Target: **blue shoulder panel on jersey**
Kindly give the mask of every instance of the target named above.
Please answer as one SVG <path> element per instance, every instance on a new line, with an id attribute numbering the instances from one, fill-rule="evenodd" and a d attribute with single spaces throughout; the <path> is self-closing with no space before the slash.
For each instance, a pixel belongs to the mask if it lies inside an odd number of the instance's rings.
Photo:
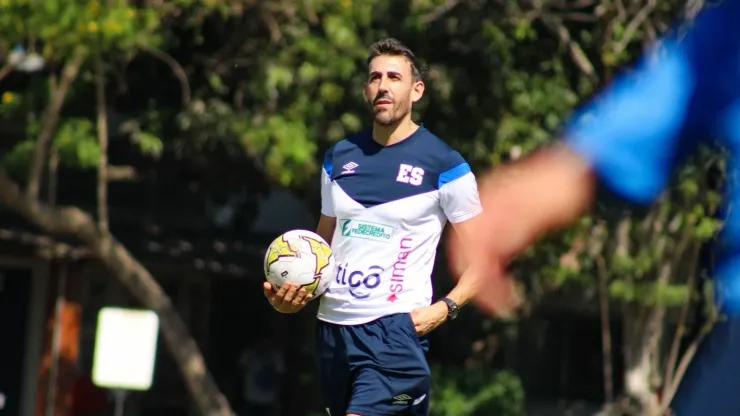
<path id="1" fill-rule="evenodd" d="M 330 178 L 332 177 L 333 163 L 333 153 L 335 146 L 336 145 L 332 145 L 325 153 L 322 167 Z"/>
<path id="2" fill-rule="evenodd" d="M 372 130 L 365 131 L 338 142 L 335 146 L 332 163 L 333 167 L 331 176 L 348 196 L 365 207 L 369 207 L 425 193 L 436 191 L 440 185 L 440 175 L 465 162 L 463 158 L 445 143 L 423 127 L 419 127 L 410 137 L 394 145 L 383 146 L 372 140 Z M 447 175 L 448 181 L 457 171 L 452 171 Z"/>
<path id="3" fill-rule="evenodd" d="M 439 175 L 438 182 L 438 188 L 440 188 L 444 185 L 448 183 L 452 182 L 467 174 L 471 172 L 471 169 L 468 163 L 462 163 L 455 166 L 448 170 L 443 172 Z"/>

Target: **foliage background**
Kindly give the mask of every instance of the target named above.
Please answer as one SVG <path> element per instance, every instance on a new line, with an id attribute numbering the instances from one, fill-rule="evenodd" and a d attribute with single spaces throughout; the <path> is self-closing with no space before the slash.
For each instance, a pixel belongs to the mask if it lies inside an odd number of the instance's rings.
<path id="1" fill-rule="evenodd" d="M 676 17 L 692 17 L 698 2 L 638 0 L 630 1 L 366 0 L 285 0 L 266 2 L 257 0 L 65 1 L 4 0 L 0 2 L 0 49 L 5 66 L 0 72 L 1 165 L 19 184 L 36 184 L 44 192 L 27 194 L 48 205 L 74 205 L 100 219 L 109 212 L 100 210 L 100 192 L 89 181 L 93 172 L 105 172 L 110 189 L 101 203 L 110 205 L 111 229 L 116 234 L 116 218 L 126 212 L 162 224 L 230 235 L 251 234 L 260 198 L 276 189 L 285 190 L 318 211 L 318 169 L 325 148 L 348 134 L 370 126 L 361 92 L 367 45 L 387 35 L 401 39 L 427 64 L 427 92 L 414 117 L 462 152 L 478 173 L 551 142 L 575 106 L 586 101 L 670 27 Z M 714 217 L 720 202 L 723 162 L 720 151 L 707 148 L 678 174 L 672 188 L 650 207 L 628 207 L 608 195 L 591 215 L 563 233 L 550 237 L 525 255 L 512 269 L 528 294 L 523 319 L 559 307 L 601 321 L 600 345 L 605 358 L 593 372 L 603 385 L 597 393 L 575 398 L 611 404 L 626 396 L 625 408 L 655 408 L 657 391 L 668 392 L 680 354 L 700 330 L 682 330 L 674 340 L 674 328 L 701 328 L 706 295 L 712 291 L 705 281 L 709 258 L 704 248 L 722 226 Z M 434 379 L 440 399 L 434 405 L 435 415 L 523 414 L 525 388 L 491 336 L 506 344 L 521 342 L 524 322 L 495 322 L 471 310 L 454 329 L 442 329 L 435 335 L 444 352 L 431 358 L 441 366 Z M 623 382 L 619 371 L 650 379 L 648 391 L 638 391 Z M 46 63 L 38 72 L 24 71 L 23 59 L 37 53 Z M 442 255 L 436 293 L 449 289 L 450 283 Z M 227 221 L 213 220 L 213 206 L 231 208 Z M 65 178 L 88 178 L 85 186 L 70 186 Z M 43 166 L 60 180 L 38 179 Z M 611 322 L 635 322 L 630 330 Z M 82 240 L 94 246 L 102 240 Z"/>

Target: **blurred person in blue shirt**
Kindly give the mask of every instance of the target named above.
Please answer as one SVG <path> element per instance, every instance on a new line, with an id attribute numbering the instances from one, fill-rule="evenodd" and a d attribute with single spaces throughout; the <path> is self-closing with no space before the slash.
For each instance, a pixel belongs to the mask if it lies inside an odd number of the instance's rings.
<path id="1" fill-rule="evenodd" d="M 730 154 L 728 168 L 732 174 L 737 170 L 737 158 L 740 151 L 740 28 L 740 0 L 709 2 L 685 33 L 677 33 L 664 39 L 654 53 L 646 55 L 630 73 L 623 74 L 595 99 L 577 112 L 565 130 L 563 142 L 522 159 L 500 167 L 482 177 L 480 195 L 484 210 L 478 235 L 470 246 L 453 240 L 450 247 L 452 262 L 472 261 L 490 269 L 495 275 L 477 299 L 477 304 L 491 312 L 500 309 L 512 292 L 505 276 L 506 264 L 544 233 L 567 225 L 583 214 L 593 202 L 597 181 L 628 201 L 641 204 L 651 203 L 664 189 L 677 165 L 705 139 L 719 139 Z M 677 416 L 740 416 L 740 211 L 726 208 L 740 202 L 740 190 L 731 177 L 725 201 L 721 260 L 714 272 L 719 304 L 728 319 L 717 324 L 698 351 L 673 401 L 672 409 Z"/>

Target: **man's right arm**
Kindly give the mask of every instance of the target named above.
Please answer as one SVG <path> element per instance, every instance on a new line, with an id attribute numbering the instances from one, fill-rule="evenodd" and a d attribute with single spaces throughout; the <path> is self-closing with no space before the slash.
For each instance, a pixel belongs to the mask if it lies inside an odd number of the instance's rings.
<path id="1" fill-rule="evenodd" d="M 332 197 L 331 193 L 332 149 L 329 149 L 325 156 L 321 174 L 321 215 L 317 229 L 317 234 L 323 238 L 331 245 L 332 239 L 336 224 Z M 263 282 L 263 293 L 273 308 L 282 313 L 293 313 L 297 312 L 305 306 L 314 296 L 308 293 L 303 289 L 298 290 L 297 286 L 288 284 L 284 285 L 276 292 L 268 282 Z"/>
<path id="2" fill-rule="evenodd" d="M 331 246 L 332 241 L 337 221 L 335 217 L 322 214 L 320 217 L 316 232 L 320 236 Z"/>

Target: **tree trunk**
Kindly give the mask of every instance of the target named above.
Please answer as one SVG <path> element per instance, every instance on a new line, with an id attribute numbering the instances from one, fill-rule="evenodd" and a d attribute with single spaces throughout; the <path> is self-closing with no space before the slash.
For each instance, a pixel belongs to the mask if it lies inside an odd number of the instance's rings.
<path id="1" fill-rule="evenodd" d="M 82 45 L 76 48 L 73 56 L 65 65 L 62 71 L 62 77 L 58 84 L 55 77 L 51 76 L 49 91 L 49 102 L 46 108 L 43 116 L 39 133 L 36 139 L 36 144 L 29 170 L 26 194 L 30 200 L 36 200 L 38 197 L 42 172 L 46 161 L 47 149 L 52 138 L 59 119 L 61 110 L 68 92 L 77 76 L 80 68 L 83 62 L 87 51 Z"/>
<path id="2" fill-rule="evenodd" d="M 608 273 L 605 262 L 603 257 L 599 255 L 596 259 L 597 268 L 599 300 L 601 323 L 602 359 L 604 398 L 607 408 L 614 402 L 613 388 L 612 348 L 610 318 L 608 284 Z"/>
<path id="3" fill-rule="evenodd" d="M 640 326 L 641 330 L 624 331 L 629 335 L 626 341 L 630 353 L 625 355 L 625 391 L 627 395 L 637 401 L 640 410 L 639 415 L 644 416 L 659 416 L 661 407 L 658 391 L 660 384 L 659 378 L 660 360 L 659 348 L 663 335 L 665 308 L 661 306 L 649 307 L 645 306 L 637 308 L 634 304 L 626 321 Z M 641 309 L 640 313 L 634 313 L 637 309 Z"/>
<path id="4" fill-rule="evenodd" d="M 205 366 L 205 361 L 195 341 L 170 300 L 149 272 L 109 233 L 100 231 L 91 216 L 76 208 L 52 208 L 34 199 L 26 198 L 16 183 L 0 167 L 0 203 L 51 234 L 71 236 L 83 242 L 120 282 L 146 307 L 157 313 L 160 319 L 162 335 L 180 370 L 191 395 L 202 415 L 207 416 L 232 416 L 233 412 Z"/>

